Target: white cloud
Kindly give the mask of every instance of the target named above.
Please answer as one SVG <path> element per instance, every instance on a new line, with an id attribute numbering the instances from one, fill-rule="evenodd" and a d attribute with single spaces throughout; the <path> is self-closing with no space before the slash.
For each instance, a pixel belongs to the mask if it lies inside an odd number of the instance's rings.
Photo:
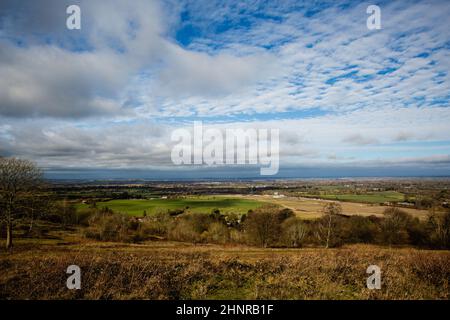
<path id="1" fill-rule="evenodd" d="M 333 5 L 309 17 L 304 17 L 305 10 L 295 1 L 266 5 L 263 13 L 257 3 L 230 2 L 220 6 L 214 1 L 158 2 L 154 1 L 112 2 L 108 6 L 99 1 L 80 1 L 85 20 L 82 31 L 77 37 L 57 29 L 65 15 L 59 16 L 57 2 L 46 0 L 51 8 L 44 23 L 35 18 L 45 14 L 40 8 L 19 11 L 15 2 L 7 1 L 2 4 L 31 19 L 26 24 L 12 23 L 12 14 L 0 22 L 0 154 L 20 155 L 35 159 L 47 166 L 130 167 L 164 166 L 170 164 L 170 131 L 182 125 L 181 120 L 206 117 L 217 127 L 236 126 L 272 127 L 281 129 L 282 164 L 400 161 L 444 156 L 449 152 L 449 132 L 450 51 L 448 38 L 450 7 L 443 2 L 390 2 L 382 6 L 382 30 L 367 31 L 365 4 L 355 4 L 346 9 Z M 189 45 L 181 46 L 174 38 L 177 29 L 187 22 L 180 21 L 179 13 L 191 9 L 190 23 L 202 31 Z M 218 33 L 216 21 L 228 22 L 223 32 Z M 53 40 L 47 44 L 43 35 L 47 35 Z M 25 45 L 16 44 L 16 39 L 22 39 Z M 244 17 L 249 22 L 240 25 Z"/>

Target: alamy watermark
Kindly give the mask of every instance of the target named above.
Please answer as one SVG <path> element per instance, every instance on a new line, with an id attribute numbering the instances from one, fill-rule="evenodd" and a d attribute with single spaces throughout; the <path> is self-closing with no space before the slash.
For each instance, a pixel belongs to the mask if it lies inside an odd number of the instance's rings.
<path id="1" fill-rule="evenodd" d="M 366 25 L 369 30 L 377 30 L 381 29 L 381 10 L 379 6 L 375 5 L 369 5 L 366 10 L 366 13 L 371 15 L 367 18 L 366 23 Z"/>
<path id="2" fill-rule="evenodd" d="M 72 30 L 80 30 L 81 28 L 81 8 L 77 5 L 71 5 L 66 8 L 66 13 L 69 15 L 66 20 L 66 25 L 67 29 Z"/>
<path id="3" fill-rule="evenodd" d="M 381 270 L 379 266 L 375 265 L 371 265 L 367 268 L 366 273 L 371 275 L 367 278 L 367 288 L 371 290 L 376 289 L 381 289 Z"/>
<path id="4" fill-rule="evenodd" d="M 260 165 L 260 175 L 274 175 L 278 173 L 279 167 L 279 129 L 256 129 L 252 128 L 242 129 L 225 129 L 225 132 L 219 129 L 213 128 L 204 129 L 202 121 L 195 121 L 192 132 L 182 128 L 173 130 L 171 140 L 178 143 L 173 148 L 171 154 L 171 160 L 176 165 L 206 165 L 210 166 L 217 165 Z"/>
<path id="5" fill-rule="evenodd" d="M 80 6 L 76 5 L 71 5 L 66 8 L 66 13 L 69 15 L 66 20 L 66 25 L 67 29 L 72 30 L 81 30 L 81 10 Z M 366 25 L 369 30 L 377 30 L 381 29 L 381 10 L 379 6 L 375 5 L 369 5 L 366 9 L 366 13 L 370 15 L 366 21 Z"/>
<path id="6" fill-rule="evenodd" d="M 69 265 L 66 271 L 67 274 L 71 274 L 67 279 L 66 284 L 67 288 L 71 290 L 77 289 L 76 290 L 82 289 L 81 288 L 81 270 L 79 266 L 75 265 Z"/>

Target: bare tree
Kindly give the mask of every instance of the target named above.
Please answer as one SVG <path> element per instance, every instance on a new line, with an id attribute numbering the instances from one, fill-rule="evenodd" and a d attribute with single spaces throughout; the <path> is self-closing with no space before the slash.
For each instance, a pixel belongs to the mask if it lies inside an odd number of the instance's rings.
<path id="1" fill-rule="evenodd" d="M 450 248 L 450 209 L 443 212 L 439 210 L 436 210 L 436 208 L 432 208 L 429 213 L 428 220 L 428 226 L 430 233 L 430 237 L 431 243 L 435 246 L 439 248 Z"/>
<path id="2" fill-rule="evenodd" d="M 295 217 L 292 217 L 285 220 L 282 225 L 282 230 L 284 242 L 287 246 L 292 247 L 301 247 L 305 238 L 307 234 L 308 229 L 304 222 L 299 219 Z"/>
<path id="3" fill-rule="evenodd" d="M 16 218 L 27 213 L 27 202 L 35 193 L 42 182 L 42 171 L 33 163 L 27 160 L 23 160 L 15 158 L 0 158 L 0 221 L 6 224 L 6 230 L 7 234 L 6 245 L 7 250 L 11 250 L 13 243 L 13 223 Z"/>
<path id="4" fill-rule="evenodd" d="M 409 237 L 408 230 L 413 221 L 413 217 L 406 212 L 396 207 L 392 207 L 384 210 L 384 218 L 381 224 L 381 234 L 382 240 L 390 246 L 394 244 L 404 244 L 409 242 Z"/>
<path id="5" fill-rule="evenodd" d="M 282 222 L 294 214 L 289 210 L 280 210 L 278 206 L 268 205 L 256 209 L 253 211 L 247 214 L 244 224 L 244 228 L 249 241 L 252 243 L 265 247 L 275 244 L 280 240 L 281 232 L 281 226 Z"/>
<path id="6" fill-rule="evenodd" d="M 31 233 L 33 228 L 34 222 L 49 212 L 50 208 L 52 208 L 50 193 L 44 193 L 39 188 L 33 191 L 39 191 L 39 193 L 35 192 L 28 192 L 24 197 L 21 202 L 20 208 L 22 212 L 27 214 L 29 221 L 29 227 L 28 232 Z"/>
<path id="7" fill-rule="evenodd" d="M 331 240 L 332 240 L 333 232 L 334 221 L 336 217 L 342 214 L 342 208 L 340 204 L 335 202 L 330 202 L 325 205 L 322 210 L 324 216 L 319 223 L 318 228 L 317 237 L 325 243 L 325 248 L 329 248 Z"/>

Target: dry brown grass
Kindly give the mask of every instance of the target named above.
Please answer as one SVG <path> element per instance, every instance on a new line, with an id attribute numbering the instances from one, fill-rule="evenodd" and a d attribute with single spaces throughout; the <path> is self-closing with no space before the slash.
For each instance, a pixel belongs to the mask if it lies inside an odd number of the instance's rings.
<path id="1" fill-rule="evenodd" d="M 88 242 L 70 245 L 48 242 L 38 245 L 21 241 L 13 254 L 0 253 L 0 299 L 7 299 L 303 299 L 450 299 L 450 251 L 427 251 L 405 248 L 393 249 L 362 245 L 349 246 L 338 249 L 262 249 L 240 246 L 195 245 L 170 242 L 152 242 L 140 245 Z M 72 264 L 80 265 L 82 272 L 82 289 L 74 291 L 66 288 L 66 267 Z M 366 268 L 372 264 L 380 265 L 382 272 L 382 290 L 370 290 L 366 288 Z"/>
<path id="2" fill-rule="evenodd" d="M 306 219 L 312 219 L 321 218 L 323 206 L 327 203 L 332 202 L 339 202 L 341 205 L 343 210 L 343 214 L 350 215 L 354 215 L 369 216 L 374 215 L 379 217 L 383 216 L 383 212 L 387 207 L 385 206 L 351 202 L 335 201 L 328 200 L 293 197 L 273 198 L 273 196 L 267 195 L 254 195 L 250 196 L 240 196 L 249 199 L 273 203 L 293 210 L 299 218 Z M 406 212 L 422 220 L 426 219 L 428 212 L 427 210 L 422 210 L 410 208 L 401 208 Z"/>

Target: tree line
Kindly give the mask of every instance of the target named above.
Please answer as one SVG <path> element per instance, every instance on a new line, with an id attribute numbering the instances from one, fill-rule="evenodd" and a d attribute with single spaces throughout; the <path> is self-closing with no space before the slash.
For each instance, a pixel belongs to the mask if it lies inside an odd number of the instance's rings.
<path id="1" fill-rule="evenodd" d="M 299 219 L 292 210 L 272 205 L 266 205 L 241 216 L 234 214 L 221 214 L 217 208 L 209 214 L 178 211 L 162 211 L 153 215 L 138 218 L 114 212 L 106 207 L 102 208 L 92 208 L 84 211 L 84 219 L 81 223 L 85 225 L 84 233 L 86 237 L 102 241 L 139 242 L 149 240 L 166 240 L 196 243 L 241 244 L 263 247 L 284 247 L 288 248 L 315 247 L 331 248 L 354 243 L 362 243 L 393 246 L 413 246 L 432 249 L 450 249 L 450 211 L 431 211 L 425 220 L 419 220 L 399 208 L 391 207 L 386 209 L 382 217 L 372 216 L 367 217 L 358 215 L 350 216 L 343 215 L 341 206 L 337 203 L 331 202 L 324 206 L 322 218 L 312 220 Z"/>

